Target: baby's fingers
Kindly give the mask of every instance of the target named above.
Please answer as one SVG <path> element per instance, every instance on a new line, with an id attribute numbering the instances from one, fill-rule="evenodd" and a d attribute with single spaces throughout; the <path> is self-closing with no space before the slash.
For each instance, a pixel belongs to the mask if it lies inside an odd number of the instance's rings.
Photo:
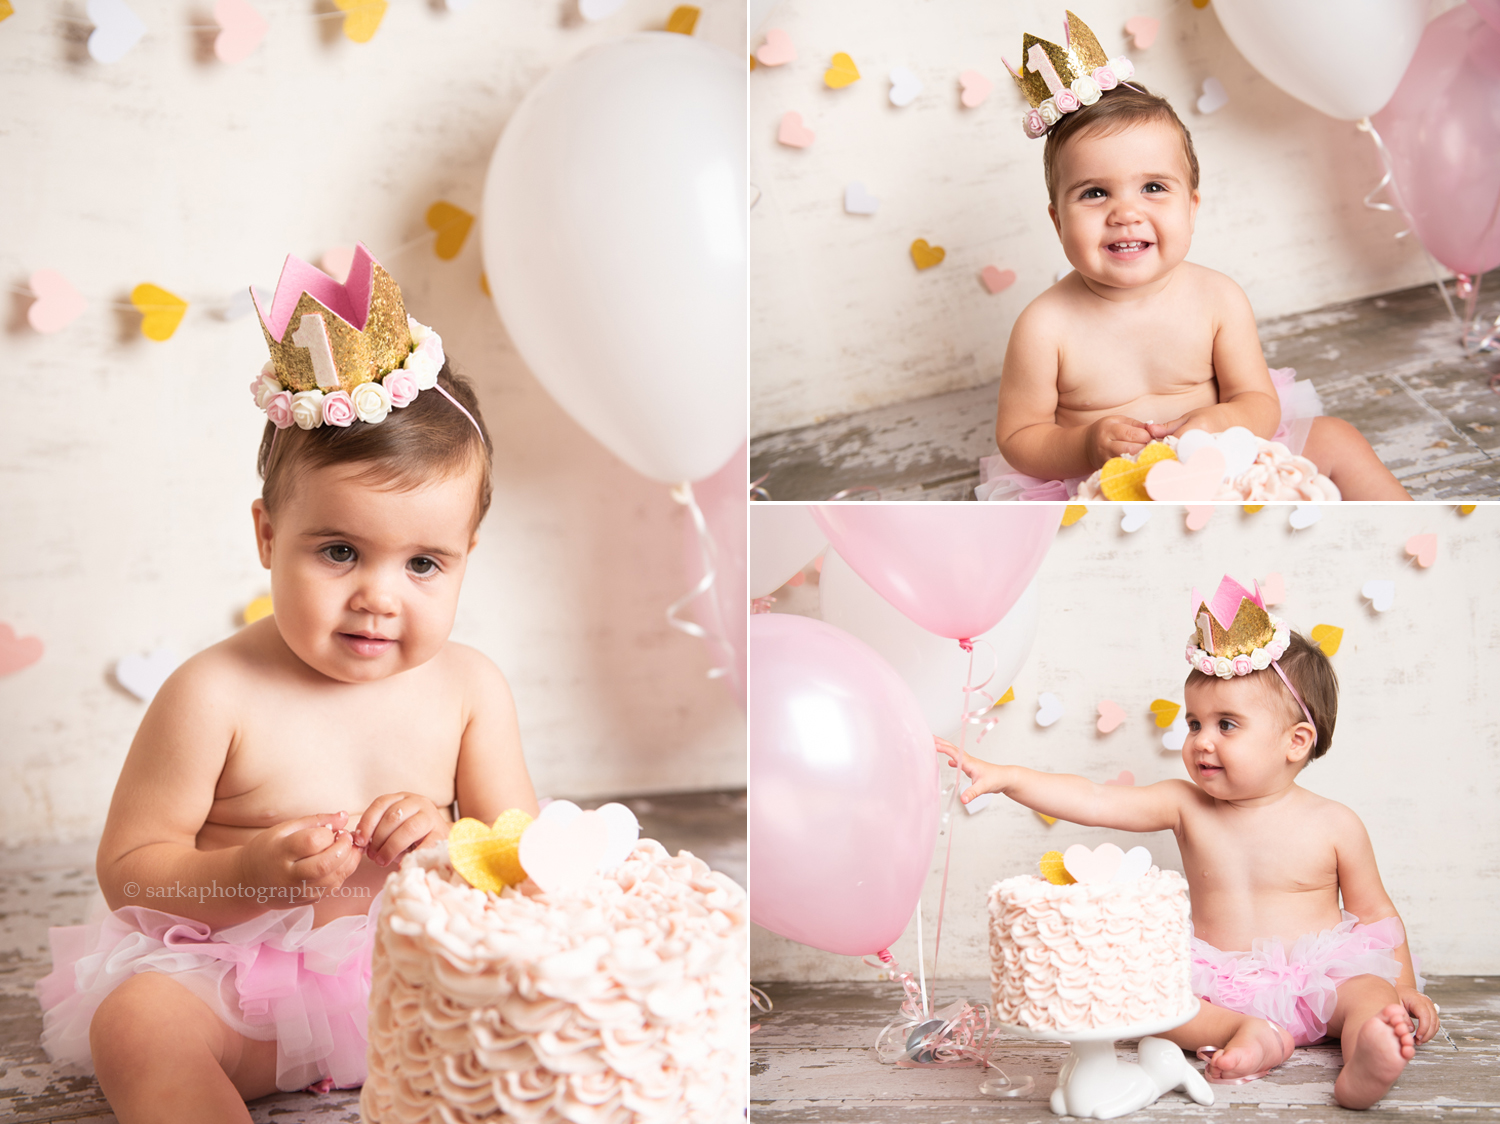
<path id="1" fill-rule="evenodd" d="M 295 884 L 326 889 L 340 886 L 358 860 L 351 860 L 351 853 L 356 852 L 351 835 L 347 832 L 340 832 L 326 849 L 293 863 L 291 869 L 291 880 Z"/>

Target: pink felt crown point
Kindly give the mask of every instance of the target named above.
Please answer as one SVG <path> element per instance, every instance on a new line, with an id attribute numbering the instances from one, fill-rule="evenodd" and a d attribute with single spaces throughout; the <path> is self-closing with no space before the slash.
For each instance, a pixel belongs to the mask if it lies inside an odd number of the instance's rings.
<path id="1" fill-rule="evenodd" d="M 287 255 L 273 296 L 269 315 L 261 308 L 258 296 L 253 296 L 262 320 L 276 340 L 283 339 L 299 300 L 305 292 L 325 308 L 342 319 L 357 331 L 362 331 L 367 323 L 375 267 L 379 264 L 361 241 L 356 244 L 346 282 L 341 283 L 318 268 L 291 254 Z"/>
<path id="2" fill-rule="evenodd" d="M 1226 574 L 1222 579 L 1211 601 L 1203 602 L 1198 599 L 1198 591 L 1194 588 L 1194 605 L 1206 604 L 1216 621 L 1226 630 L 1231 627 L 1238 613 L 1242 600 L 1248 599 L 1261 608 L 1265 607 L 1258 589 L 1252 593 Z"/>

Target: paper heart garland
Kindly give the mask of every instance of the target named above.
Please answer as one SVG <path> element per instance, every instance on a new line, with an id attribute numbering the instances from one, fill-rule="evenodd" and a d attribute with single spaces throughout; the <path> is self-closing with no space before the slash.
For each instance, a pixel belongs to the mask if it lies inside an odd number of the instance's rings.
<path id="1" fill-rule="evenodd" d="M 1149 48 L 1157 36 L 1161 22 L 1155 18 L 1144 16 L 1135 16 L 1125 22 L 1124 29 L 1126 34 L 1132 38 L 1136 48 L 1142 50 Z"/>
<path id="2" fill-rule="evenodd" d="M 0 22 L 14 14 L 14 7 L 9 0 L 0 0 Z"/>
<path id="3" fill-rule="evenodd" d="M 1057 885 L 1075 884 L 1076 880 L 1066 869 L 1063 852 L 1055 851 L 1049 851 L 1043 855 L 1039 863 L 1039 868 L 1042 875 L 1048 882 Z"/>
<path id="4" fill-rule="evenodd" d="M 1063 855 L 1063 864 L 1066 871 L 1078 882 L 1090 885 L 1100 885 L 1132 881 L 1144 875 L 1150 869 L 1151 859 L 1149 851 L 1141 846 L 1133 847 L 1128 854 L 1112 843 L 1105 843 L 1092 850 L 1081 844 L 1071 845 Z"/>
<path id="5" fill-rule="evenodd" d="M 1017 275 L 1013 270 L 1001 270 L 993 265 L 988 265 L 981 272 L 981 279 L 986 289 L 992 294 L 999 293 L 1014 283 Z"/>
<path id="6" fill-rule="evenodd" d="M 1144 486 L 1145 479 L 1151 467 L 1159 462 L 1175 458 L 1177 454 L 1164 442 L 1151 442 L 1139 453 L 1134 461 L 1122 456 L 1108 459 L 1100 470 L 1100 489 L 1106 499 L 1123 502 L 1143 502 L 1151 499 Z"/>
<path id="7" fill-rule="evenodd" d="M 1283 576 L 1278 572 L 1269 572 L 1260 583 L 1260 591 L 1267 607 L 1281 604 L 1285 597 L 1285 585 Z"/>
<path id="8" fill-rule="evenodd" d="M 1038 725 L 1045 727 L 1052 725 L 1060 719 L 1064 712 L 1063 704 L 1057 695 L 1049 692 L 1045 692 L 1038 695 L 1038 710 L 1036 716 L 1036 721 Z"/>
<path id="9" fill-rule="evenodd" d="M 319 265 L 323 271 L 335 280 L 345 284 L 352 265 L 354 253 L 353 247 L 339 245 L 328 248 L 320 258 Z M 269 305 L 269 301 L 264 301 L 263 305 Z"/>
<path id="10" fill-rule="evenodd" d="M 962 805 L 967 813 L 971 815 L 975 815 L 981 812 L 991 804 L 995 795 L 994 793 L 981 793 L 967 804 Z"/>
<path id="11" fill-rule="evenodd" d="M 863 183 L 854 180 L 846 187 L 844 207 L 847 213 L 861 215 L 873 215 L 878 211 L 879 200 L 870 194 Z"/>
<path id="12" fill-rule="evenodd" d="M 1161 744 L 1164 750 L 1175 752 L 1180 752 L 1183 747 L 1188 731 L 1187 722 L 1179 716 L 1171 723 L 1170 728 L 1162 735 Z"/>
<path id="13" fill-rule="evenodd" d="M 182 662 L 171 649 L 163 647 L 143 656 L 133 654 L 120 659 L 114 669 L 115 678 L 120 686 L 143 701 L 150 702 L 161 686 Z"/>
<path id="14" fill-rule="evenodd" d="M 546 892 L 557 892 L 582 886 L 594 873 L 611 869 L 627 858 L 639 837 L 639 823 L 629 808 L 617 803 L 607 804 L 587 813 L 569 800 L 553 800 L 521 837 L 518 854 L 521 864 L 534 882 Z"/>
<path id="15" fill-rule="evenodd" d="M 429 207 L 425 216 L 426 225 L 437 233 L 434 248 L 437 256 L 443 260 L 452 260 L 460 252 L 474 221 L 474 214 L 445 201 L 437 201 Z"/>
<path id="16" fill-rule="evenodd" d="M 889 99 L 892 105 L 899 107 L 909 106 L 923 90 L 923 84 L 912 71 L 903 67 L 898 67 L 891 70 L 889 76 L 891 84 Z"/>
<path id="17" fill-rule="evenodd" d="M 999 707 L 1014 700 L 1015 696 L 1013 686 L 1010 686 L 1002 696 L 997 699 L 992 710 Z"/>
<path id="18" fill-rule="evenodd" d="M 830 67 L 824 72 L 824 81 L 827 86 L 834 89 L 844 88 L 859 80 L 861 76 L 853 60 L 847 53 L 840 52 L 833 55 Z"/>
<path id="19" fill-rule="evenodd" d="M 29 286 L 36 298 L 27 310 L 27 322 L 38 333 L 50 333 L 60 330 L 79 316 L 87 308 L 87 301 L 62 274 L 49 269 L 34 271 L 29 280 Z"/>
<path id="20" fill-rule="evenodd" d="M 1108 734 L 1118 727 L 1124 720 L 1125 712 L 1118 704 L 1111 700 L 1106 699 L 1097 704 L 1097 708 L 1099 716 L 1096 727 L 1100 733 Z"/>
<path id="21" fill-rule="evenodd" d="M 1160 501 L 1179 501 L 1212 499 L 1224 477 L 1226 457 L 1213 443 L 1197 449 L 1189 459 L 1183 460 L 1179 451 L 1179 458 L 1174 460 L 1162 460 L 1151 467 L 1145 478 L 1145 490 L 1152 499 Z"/>
<path id="22" fill-rule="evenodd" d="M 910 245 L 910 254 L 916 267 L 919 271 L 928 269 L 942 262 L 947 254 L 942 246 L 932 246 L 924 239 L 917 239 Z"/>
<path id="23" fill-rule="evenodd" d="M 274 611 L 271 595 L 263 595 L 252 600 L 246 607 L 242 615 L 243 623 L 247 625 L 271 615 Z"/>
<path id="24" fill-rule="evenodd" d="M 1230 99 L 1221 82 L 1215 77 L 1208 77 L 1202 83 L 1202 94 L 1197 100 L 1196 104 L 1199 112 L 1206 115 L 1211 114 L 1227 105 Z"/>
<path id="25" fill-rule="evenodd" d="M 675 8 L 669 16 L 665 28 L 666 32 L 692 36 L 701 10 L 694 6 L 683 5 Z"/>
<path id="26" fill-rule="evenodd" d="M 1151 517 L 1150 507 L 1146 504 L 1133 503 L 1122 505 L 1121 530 L 1127 533 L 1133 533 L 1145 525 Z"/>
<path id="27" fill-rule="evenodd" d="M 805 148 L 811 145 L 815 138 L 815 133 L 804 126 L 801 116 L 795 111 L 786 111 L 779 124 L 777 138 L 782 145 L 799 148 Z"/>
<path id="28" fill-rule="evenodd" d="M 1318 522 L 1321 517 L 1321 509 L 1320 505 L 1300 504 L 1294 508 L 1289 517 L 1289 525 L 1296 530 L 1304 529 Z"/>
<path id="29" fill-rule="evenodd" d="M 1114 779 L 1107 780 L 1103 783 L 1107 786 L 1115 786 L 1130 787 L 1135 785 L 1135 778 L 1132 772 L 1128 770 L 1122 770 Z"/>
<path id="30" fill-rule="evenodd" d="M 269 307 L 273 293 L 259 286 L 237 288 L 231 293 L 218 313 L 219 318 L 226 321 L 234 321 L 249 315 L 255 308 L 251 294 L 251 287 L 263 307 Z"/>
<path id="31" fill-rule="evenodd" d="M 992 91 L 992 83 L 982 73 L 972 70 L 965 70 L 958 75 L 961 91 L 960 103 L 967 108 L 976 108 L 984 102 Z"/>
<path id="32" fill-rule="evenodd" d="M 1215 510 L 1215 505 L 1211 504 L 1204 505 L 1186 505 L 1185 510 L 1185 526 L 1190 531 L 1196 531 L 1202 529 L 1209 521 Z"/>
<path id="33" fill-rule="evenodd" d="M 1316 624 L 1309 633 L 1309 638 L 1322 650 L 1325 656 L 1332 657 L 1340 648 L 1343 632 L 1341 627 L 1322 624 Z"/>
<path id="34" fill-rule="evenodd" d="M 131 302 L 142 313 L 141 332 L 148 338 L 159 342 L 169 340 L 180 324 L 188 307 L 187 301 L 153 284 L 145 283 L 135 286 L 131 293 Z"/>
<path id="35" fill-rule="evenodd" d="M 1419 534 L 1408 539 L 1405 544 L 1405 553 L 1415 559 L 1418 565 L 1423 568 L 1429 568 L 1435 560 L 1437 545 L 1437 534 Z"/>
<path id="36" fill-rule="evenodd" d="M 269 28 L 267 21 L 247 0 L 216 0 L 213 16 L 222 29 L 215 39 L 214 50 L 220 61 L 231 65 L 242 61 L 255 51 L 264 38 Z"/>
<path id="37" fill-rule="evenodd" d="M 368 42 L 374 35 L 378 29 L 388 8 L 387 0 L 333 0 L 338 9 L 346 13 L 342 27 L 344 35 L 353 42 L 360 43 Z"/>
<path id="38" fill-rule="evenodd" d="M 795 60 L 797 56 L 795 45 L 787 32 L 777 27 L 767 30 L 765 42 L 755 51 L 755 57 L 760 64 L 770 67 L 779 66 Z"/>
<path id="39" fill-rule="evenodd" d="M 1223 479 L 1232 480 L 1250 468 L 1255 462 L 1259 452 L 1259 441 L 1250 430 L 1241 426 L 1234 426 L 1220 433 L 1213 434 L 1200 430 L 1193 430 L 1183 435 L 1177 444 L 1177 455 L 1180 460 L 1190 460 L 1199 449 L 1213 445 L 1225 456 L 1225 470 Z"/>
<path id="40" fill-rule="evenodd" d="M 450 830 L 448 841 L 450 864 L 472 887 L 499 894 L 506 886 L 518 884 L 526 879 L 527 873 L 519 858 L 519 844 L 524 832 L 534 822 L 531 816 L 518 808 L 504 811 L 490 826 L 479 820 L 466 817 L 457 821 Z"/>
<path id="41" fill-rule="evenodd" d="M 18 636 L 10 624 L 0 623 L 0 676 L 11 674 L 33 664 L 41 658 L 44 649 L 43 642 L 36 636 Z"/>
<path id="42" fill-rule="evenodd" d="M 622 8 L 626 0 L 579 0 L 579 10 L 581 17 L 590 22 L 596 22 L 605 18 Z"/>
<path id="43" fill-rule="evenodd" d="M 107 64 L 117 62 L 137 44 L 146 32 L 146 25 L 123 0 L 87 0 L 86 11 L 88 18 L 95 26 L 87 41 L 87 51 L 96 61 Z"/>
<path id="44" fill-rule="evenodd" d="M 1181 705 L 1172 701 L 1158 698 L 1151 702 L 1149 709 L 1153 716 L 1157 727 L 1163 729 L 1170 728 L 1181 710 Z"/>
<path id="45" fill-rule="evenodd" d="M 1060 526 L 1067 527 L 1074 525 L 1086 514 L 1088 509 L 1086 505 L 1078 504 L 1070 504 L 1065 506 Z"/>
<path id="46" fill-rule="evenodd" d="M 1362 596 L 1371 601 L 1373 608 L 1380 613 L 1389 610 L 1393 604 L 1395 587 L 1394 582 L 1389 580 L 1383 580 L 1371 579 L 1364 584 L 1361 589 Z"/>

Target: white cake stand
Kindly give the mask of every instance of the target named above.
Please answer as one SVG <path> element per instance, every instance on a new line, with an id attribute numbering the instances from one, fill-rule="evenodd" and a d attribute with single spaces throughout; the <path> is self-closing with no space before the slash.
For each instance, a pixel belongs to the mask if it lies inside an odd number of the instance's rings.
<path id="1" fill-rule="evenodd" d="M 1180 1016 L 1120 1027 L 1040 1031 L 1010 1024 L 998 1024 L 1005 1032 L 1033 1040 L 1067 1042 L 1071 1048 L 1049 1103 L 1054 1114 L 1099 1119 L 1111 1119 L 1147 1106 L 1167 1092 L 1179 1088 L 1200 1105 L 1213 1104 L 1214 1096 L 1206 1080 L 1185 1058 L 1180 1048 L 1167 1040 L 1148 1036 L 1184 1025 L 1199 1012 L 1199 1003 L 1196 999 Z M 1121 1063 L 1116 1056 L 1115 1041 L 1139 1037 L 1139 1064 Z"/>

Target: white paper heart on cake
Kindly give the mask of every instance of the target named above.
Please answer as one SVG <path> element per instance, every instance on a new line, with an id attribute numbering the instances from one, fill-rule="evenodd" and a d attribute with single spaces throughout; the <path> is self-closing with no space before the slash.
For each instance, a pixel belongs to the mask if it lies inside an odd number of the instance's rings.
<path id="1" fill-rule="evenodd" d="M 593 811 L 584 811 L 569 800 L 553 800 L 521 836 L 518 854 L 521 865 L 531 879 L 546 892 L 554 892 L 580 887 L 594 874 L 611 869 L 628 858 L 639 837 L 639 824 L 630 808 L 617 803 L 606 804 Z"/>
<path id="2" fill-rule="evenodd" d="M 1201 430 L 1193 430 L 1183 435 L 1178 441 L 1177 456 L 1182 461 L 1190 460 L 1199 449 L 1213 446 L 1224 455 L 1225 467 L 1222 479 L 1233 480 L 1255 463 L 1259 450 L 1259 444 L 1254 434 L 1245 427 L 1235 426 L 1215 435 Z"/>
<path id="3" fill-rule="evenodd" d="M 1144 846 L 1136 846 L 1124 854 L 1123 858 L 1111 879 L 1112 883 L 1126 883 L 1142 877 L 1150 868 L 1152 864 L 1150 852 Z"/>
<path id="4" fill-rule="evenodd" d="M 1070 846 L 1063 856 L 1064 868 L 1077 882 L 1092 885 L 1127 882 L 1143 876 L 1151 865 L 1151 855 L 1145 847 L 1136 846 L 1127 854 L 1114 844 L 1105 843 L 1092 850 L 1081 844 Z"/>

